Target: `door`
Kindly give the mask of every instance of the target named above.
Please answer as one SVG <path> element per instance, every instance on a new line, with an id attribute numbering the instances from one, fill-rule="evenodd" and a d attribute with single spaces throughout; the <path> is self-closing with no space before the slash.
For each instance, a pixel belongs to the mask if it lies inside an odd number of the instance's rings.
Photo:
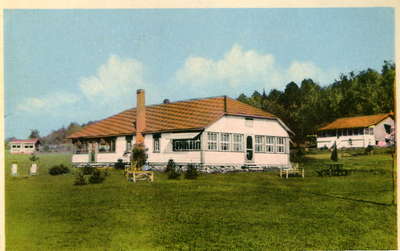
<path id="1" fill-rule="evenodd" d="M 253 137 L 250 135 L 249 134 L 246 138 L 246 162 L 253 162 L 254 160 L 254 154 L 253 141 Z"/>

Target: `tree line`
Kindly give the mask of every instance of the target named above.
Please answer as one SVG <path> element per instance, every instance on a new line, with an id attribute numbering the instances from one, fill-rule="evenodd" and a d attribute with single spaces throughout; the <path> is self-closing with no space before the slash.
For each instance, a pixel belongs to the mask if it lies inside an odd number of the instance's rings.
<path id="1" fill-rule="evenodd" d="M 261 93 L 257 90 L 249 97 L 242 93 L 237 99 L 243 102 L 262 109 L 275 115 L 281 119 L 295 134 L 293 137 L 294 142 L 298 144 L 304 143 L 313 138 L 316 133 L 318 128 L 340 117 L 348 117 L 362 115 L 368 115 L 391 112 L 394 108 L 394 94 L 395 64 L 389 61 L 385 61 L 380 71 L 369 69 L 361 71 L 357 73 L 351 72 L 347 74 L 342 74 L 330 84 L 326 86 L 321 86 L 311 79 L 304 79 L 301 83 L 289 82 L 283 91 L 275 89 L 270 90 L 266 95 L 265 90 Z"/>

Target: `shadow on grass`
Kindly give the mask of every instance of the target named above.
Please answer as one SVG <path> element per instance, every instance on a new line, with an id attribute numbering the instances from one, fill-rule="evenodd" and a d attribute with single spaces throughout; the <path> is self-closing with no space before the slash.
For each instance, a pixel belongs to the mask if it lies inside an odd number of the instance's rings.
<path id="1" fill-rule="evenodd" d="M 314 195 L 326 197 L 339 199 L 351 201 L 366 203 L 375 205 L 386 206 L 393 206 L 393 204 L 389 203 L 384 203 L 372 201 L 359 199 L 350 198 L 337 195 L 324 194 L 320 193 L 312 192 L 307 192 Z"/>

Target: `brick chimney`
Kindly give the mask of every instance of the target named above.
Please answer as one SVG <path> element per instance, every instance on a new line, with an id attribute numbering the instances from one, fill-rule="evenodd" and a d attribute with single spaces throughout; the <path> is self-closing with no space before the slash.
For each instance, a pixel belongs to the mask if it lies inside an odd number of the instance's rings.
<path id="1" fill-rule="evenodd" d="M 143 132 L 146 126 L 146 122 L 145 120 L 146 116 L 145 103 L 145 91 L 142 89 L 138 89 L 137 92 L 137 96 L 136 115 L 136 142 L 135 142 L 137 145 L 144 144 L 144 139 Z"/>

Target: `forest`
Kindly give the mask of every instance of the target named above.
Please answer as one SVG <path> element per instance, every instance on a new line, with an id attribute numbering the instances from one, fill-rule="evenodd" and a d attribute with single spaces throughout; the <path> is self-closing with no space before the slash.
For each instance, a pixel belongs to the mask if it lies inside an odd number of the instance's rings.
<path id="1" fill-rule="evenodd" d="M 351 72 L 347 74 L 342 74 L 330 84 L 325 86 L 321 86 L 312 79 L 304 79 L 301 83 L 289 82 L 283 91 L 275 89 L 270 90 L 268 94 L 263 90 L 260 92 L 256 90 L 250 97 L 242 93 L 238 98 L 238 100 L 256 107 L 260 108 L 277 116 L 293 131 L 292 140 L 297 144 L 302 144 L 312 142 L 318 128 L 340 117 L 349 117 L 361 115 L 369 115 L 390 112 L 394 110 L 394 96 L 395 64 L 389 61 L 385 61 L 380 71 L 369 69 L 361 71 L 357 73 Z"/>

